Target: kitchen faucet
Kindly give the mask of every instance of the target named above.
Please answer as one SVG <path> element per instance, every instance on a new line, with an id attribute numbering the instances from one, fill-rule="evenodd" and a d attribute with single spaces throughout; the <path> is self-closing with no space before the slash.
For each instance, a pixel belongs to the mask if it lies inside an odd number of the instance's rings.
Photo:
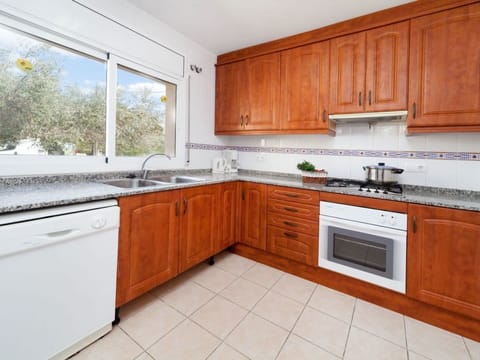
<path id="1" fill-rule="evenodd" d="M 147 175 L 149 170 L 144 168 L 148 160 L 155 156 L 164 156 L 171 160 L 171 157 L 168 155 L 164 153 L 153 153 L 149 155 L 148 155 L 143 162 L 141 169 L 142 173 L 143 171 L 142 179 L 146 179 Z"/>

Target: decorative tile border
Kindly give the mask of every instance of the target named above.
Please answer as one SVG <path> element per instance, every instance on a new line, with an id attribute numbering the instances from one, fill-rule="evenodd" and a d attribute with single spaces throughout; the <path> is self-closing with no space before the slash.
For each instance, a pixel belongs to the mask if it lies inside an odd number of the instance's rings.
<path id="1" fill-rule="evenodd" d="M 332 156 L 376 157 L 387 158 L 421 159 L 438 160 L 451 160 L 474 161 L 480 161 L 480 152 L 453 152 L 401 151 L 379 150 L 360 150 L 338 149 L 297 148 L 283 147 L 267 147 L 237 146 L 215 145 L 209 144 L 187 143 L 186 149 L 204 150 L 210 150 L 219 151 L 229 149 L 241 152 L 259 152 L 266 153 L 289 154 L 321 155 Z"/>

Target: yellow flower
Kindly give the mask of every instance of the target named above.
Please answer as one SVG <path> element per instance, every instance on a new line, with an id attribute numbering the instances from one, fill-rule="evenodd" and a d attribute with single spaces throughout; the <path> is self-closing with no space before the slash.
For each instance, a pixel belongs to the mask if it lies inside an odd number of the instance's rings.
<path id="1" fill-rule="evenodd" d="M 25 59 L 20 58 L 16 60 L 16 66 L 21 70 L 26 72 L 31 71 L 33 67 L 31 62 Z"/>

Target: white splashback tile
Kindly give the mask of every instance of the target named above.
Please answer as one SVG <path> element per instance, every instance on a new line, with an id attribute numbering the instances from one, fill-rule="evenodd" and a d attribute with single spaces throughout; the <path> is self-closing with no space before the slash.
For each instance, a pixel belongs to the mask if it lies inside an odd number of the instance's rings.
<path id="1" fill-rule="evenodd" d="M 456 188 L 468 190 L 480 191 L 480 161 L 456 161 L 457 165 L 457 169 Z"/>
<path id="2" fill-rule="evenodd" d="M 424 149 L 419 150 L 432 151 L 457 151 L 457 134 L 453 133 L 443 133 L 441 134 L 431 134 L 425 135 L 426 140 Z"/>
<path id="3" fill-rule="evenodd" d="M 426 166 L 426 185 L 428 186 L 449 188 L 454 187 L 457 181 L 457 161 L 430 160 L 425 160 Z"/>
<path id="4" fill-rule="evenodd" d="M 461 133 L 457 134 L 457 151 L 464 152 L 480 152 L 480 133 Z"/>
<path id="5" fill-rule="evenodd" d="M 398 126 L 394 124 L 386 123 L 379 123 L 372 126 L 371 132 L 373 132 L 372 136 L 373 142 L 372 149 L 379 150 L 398 150 L 399 142 L 398 130 Z"/>

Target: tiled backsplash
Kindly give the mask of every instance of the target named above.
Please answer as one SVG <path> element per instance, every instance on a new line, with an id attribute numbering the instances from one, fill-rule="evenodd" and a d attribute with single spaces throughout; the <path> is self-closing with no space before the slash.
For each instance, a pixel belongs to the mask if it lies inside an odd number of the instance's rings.
<path id="1" fill-rule="evenodd" d="M 239 150 L 240 167 L 244 169 L 297 173 L 296 164 L 304 160 L 314 163 L 317 168 L 325 168 L 331 176 L 364 179 L 364 172 L 362 166 L 382 162 L 405 169 L 404 173 L 399 176 L 399 183 L 471 190 L 480 190 L 480 133 L 466 133 L 432 134 L 405 136 L 405 122 L 379 123 L 371 127 L 367 124 L 344 124 L 337 126 L 337 137 L 322 135 L 281 135 L 259 136 L 235 136 L 221 137 L 223 145 L 214 145 L 191 143 L 186 145 L 191 149 L 202 150 L 222 150 L 226 148 Z"/>

